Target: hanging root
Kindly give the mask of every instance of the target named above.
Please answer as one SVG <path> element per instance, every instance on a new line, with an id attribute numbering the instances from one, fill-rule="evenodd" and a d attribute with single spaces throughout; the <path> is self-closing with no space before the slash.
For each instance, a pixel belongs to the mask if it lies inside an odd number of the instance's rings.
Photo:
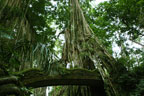
<path id="1" fill-rule="evenodd" d="M 116 63 L 115 59 L 111 56 L 99 41 L 97 37 L 95 36 L 93 31 L 92 30 L 89 26 L 80 7 L 78 0 L 70 0 L 71 13 L 70 22 L 70 29 L 67 31 L 65 31 L 65 40 L 66 40 L 64 48 L 63 55 L 66 59 L 65 60 L 75 66 L 77 66 L 83 68 L 92 69 L 90 66 L 94 66 L 95 65 L 98 69 L 104 81 L 109 87 L 113 89 L 113 90 L 112 94 L 116 94 L 114 95 L 117 96 L 118 91 L 117 93 L 115 86 L 112 82 L 112 73 L 116 73 L 117 72 Z M 91 61 L 95 63 L 91 64 L 90 63 Z M 86 64 L 87 64 L 89 65 L 85 65 Z M 89 62 L 86 62 L 87 61 Z"/>

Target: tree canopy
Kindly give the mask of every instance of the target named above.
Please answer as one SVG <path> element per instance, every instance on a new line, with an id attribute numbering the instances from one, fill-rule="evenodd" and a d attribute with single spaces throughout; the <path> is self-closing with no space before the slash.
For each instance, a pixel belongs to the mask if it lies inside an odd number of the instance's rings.
<path id="1" fill-rule="evenodd" d="M 144 79 L 143 75 L 144 61 L 144 17 L 144 0 L 111 0 L 103 2 L 97 5 L 92 6 L 92 4 L 98 1 L 92 0 L 18 0 L 1 0 L 0 3 L 0 85 L 0 94 L 5 94 L 3 95 L 12 94 L 23 96 L 28 96 L 34 92 L 32 88 L 60 85 L 78 85 L 76 86 L 62 86 L 54 87 L 49 95 L 57 94 L 55 96 L 94 96 L 99 93 L 94 92 L 99 89 L 103 91 L 106 96 L 144 96 Z M 44 82 L 46 83 L 42 86 L 39 86 Z M 88 82 L 91 82 L 95 85 L 93 86 Z M 100 81 L 100 84 L 96 83 Z M 6 92 L 5 89 L 9 89 Z"/>

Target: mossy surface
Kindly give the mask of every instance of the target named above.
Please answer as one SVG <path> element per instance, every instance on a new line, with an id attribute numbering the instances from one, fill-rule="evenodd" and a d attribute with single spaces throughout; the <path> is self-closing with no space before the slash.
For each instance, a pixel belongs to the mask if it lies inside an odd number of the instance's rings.
<path id="1" fill-rule="evenodd" d="M 34 87 L 34 88 L 47 86 L 64 85 L 89 85 L 94 84 L 94 85 L 98 84 L 99 86 L 98 82 L 100 82 L 100 84 L 102 84 L 102 80 L 98 71 L 96 70 L 89 70 L 80 68 L 70 69 L 63 68 L 59 68 L 59 72 L 58 72 L 59 74 L 54 75 L 50 75 L 39 69 L 28 69 L 21 72 L 15 73 L 15 75 L 19 76 L 20 80 L 23 84 L 24 85 L 28 87 Z"/>

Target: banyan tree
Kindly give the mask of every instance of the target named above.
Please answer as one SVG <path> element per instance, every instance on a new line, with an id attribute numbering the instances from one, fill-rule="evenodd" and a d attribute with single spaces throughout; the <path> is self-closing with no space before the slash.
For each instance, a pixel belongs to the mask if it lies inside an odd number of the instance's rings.
<path id="1" fill-rule="evenodd" d="M 139 72 L 131 73 L 134 68 L 125 66 L 124 62 L 120 61 L 121 59 L 117 59 L 111 54 L 96 33 L 96 31 L 91 28 L 89 20 L 87 20 L 88 16 L 87 16 L 90 9 L 94 15 L 95 9 L 91 8 L 89 3 L 92 0 L 66 0 L 62 1 L 36 0 L 1 0 L 0 3 L 0 96 L 30 96 L 30 94 L 34 94 L 38 96 L 40 90 L 44 90 L 40 96 L 44 96 L 45 92 L 47 86 L 61 86 L 58 92 L 51 92 L 55 96 L 143 96 L 141 95 L 131 95 L 132 91 L 138 92 L 136 86 L 139 86 L 140 82 L 143 80 L 141 76 L 137 75 L 142 73 Z M 113 0 L 108 2 L 101 5 L 103 8 L 104 4 L 107 8 L 106 8 L 101 11 L 108 11 L 102 15 L 98 17 L 92 17 L 95 18 L 100 18 L 105 15 L 110 17 L 111 12 L 109 12 L 110 8 L 112 9 L 111 5 L 108 6 L 108 4 L 118 4 L 114 2 L 120 3 L 116 7 L 122 3 L 117 0 Z M 122 26 L 129 24 L 123 18 L 115 13 L 115 17 L 108 18 L 111 20 L 118 20 L 118 24 L 122 18 Z M 121 46 L 123 59 L 122 60 L 126 60 L 127 56 L 124 52 L 125 48 L 123 43 Z M 139 81 L 133 80 L 128 81 L 129 78 L 135 78 L 135 76 L 140 77 Z M 64 43 L 62 44 L 58 37 L 62 34 L 63 35 Z M 32 89 L 43 87 L 45 87 L 40 89 L 39 88 L 37 92 Z M 131 90 L 126 90 L 124 89 L 130 86 Z M 60 31 L 59 35 L 55 35 L 58 33 L 55 31 Z M 119 31 L 115 31 L 117 36 Z M 59 87 L 54 87 L 53 91 L 54 90 Z M 111 21 L 110 25 L 111 24 L 115 21 Z M 109 25 L 103 29 L 105 30 Z M 83 10 L 87 8 L 87 11 Z M 100 19 L 99 22 L 103 22 Z M 140 31 L 141 27 L 138 27 Z M 127 79 L 122 81 L 121 79 Z M 58 2 L 54 5 L 52 4 Z M 139 45 L 143 46 L 142 44 Z"/>

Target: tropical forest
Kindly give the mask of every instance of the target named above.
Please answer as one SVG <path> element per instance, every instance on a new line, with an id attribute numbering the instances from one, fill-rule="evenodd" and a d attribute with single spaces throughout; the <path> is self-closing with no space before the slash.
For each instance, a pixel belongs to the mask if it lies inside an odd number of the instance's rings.
<path id="1" fill-rule="evenodd" d="M 0 0 L 0 96 L 144 96 L 144 0 Z"/>

